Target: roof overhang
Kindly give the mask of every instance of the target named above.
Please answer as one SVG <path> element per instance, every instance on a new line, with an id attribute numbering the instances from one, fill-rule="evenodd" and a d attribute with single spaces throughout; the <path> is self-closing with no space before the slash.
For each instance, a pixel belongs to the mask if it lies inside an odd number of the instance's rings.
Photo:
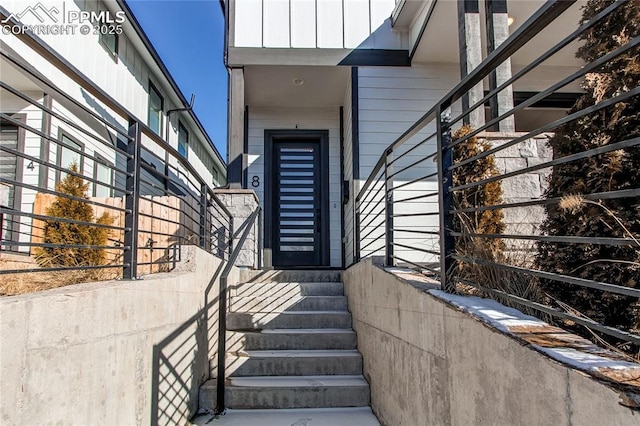
<path id="1" fill-rule="evenodd" d="M 435 0 L 401 0 L 396 2 L 396 4 L 391 16 L 393 28 L 408 29 L 413 22 L 420 11 L 428 3 L 430 3 Z"/>
<path id="2" fill-rule="evenodd" d="M 428 22 L 424 23 L 414 23 L 414 25 L 425 24 L 421 37 L 417 41 L 411 63 L 428 63 L 432 62 L 447 63 L 459 63 L 458 28 L 458 19 L 457 2 L 449 0 L 433 0 L 435 4 L 431 13 L 427 15 Z M 579 0 L 559 18 L 542 31 L 511 58 L 512 64 L 516 69 L 529 63 L 576 28 L 581 20 L 581 8 L 587 0 Z M 511 32 L 517 29 L 543 5 L 546 0 L 538 0 L 516 1 L 508 1 L 508 15 L 513 18 L 513 23 L 510 27 Z M 543 64 L 547 66 L 578 66 L 583 63 L 574 56 L 579 45 L 574 41 Z M 486 28 L 484 6 L 484 2 L 479 0 L 480 10 L 481 40 L 483 56 L 486 56 Z M 414 3 L 424 6 L 432 0 L 419 1 L 405 0 L 409 7 L 416 7 Z M 402 9 L 400 17 L 405 13 Z"/>
<path id="3" fill-rule="evenodd" d="M 255 65 L 319 66 L 410 66 L 408 50 L 403 49 L 344 49 L 302 48 L 274 48 L 252 47 L 229 47 L 228 52 L 228 67 L 239 67 Z"/>
<path id="4" fill-rule="evenodd" d="M 247 105 L 259 107 L 307 107 L 311 108 L 330 107 L 338 107 L 343 105 L 351 71 L 350 67 L 320 66 L 248 66 L 244 68 L 245 88 L 245 101 Z"/>

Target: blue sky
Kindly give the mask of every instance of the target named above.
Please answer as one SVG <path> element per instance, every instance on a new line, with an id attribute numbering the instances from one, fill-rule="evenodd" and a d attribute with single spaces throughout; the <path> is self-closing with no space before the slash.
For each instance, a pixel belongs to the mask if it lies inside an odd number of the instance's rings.
<path id="1" fill-rule="evenodd" d="M 226 137 L 227 73 L 223 63 L 224 21 L 219 0 L 126 0 L 129 6 L 170 72 L 180 87 L 186 99 L 189 100 L 192 93 L 196 95 L 194 110 L 221 154 L 226 160 Z"/>

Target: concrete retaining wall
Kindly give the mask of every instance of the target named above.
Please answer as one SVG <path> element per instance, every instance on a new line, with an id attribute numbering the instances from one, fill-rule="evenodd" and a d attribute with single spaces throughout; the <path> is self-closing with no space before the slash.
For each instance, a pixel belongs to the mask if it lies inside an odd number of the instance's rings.
<path id="1" fill-rule="evenodd" d="M 0 424 L 92 424 L 115 425 L 182 424 L 196 412 L 199 385 L 209 377 L 209 359 L 214 357 L 217 344 L 217 307 L 218 281 L 210 282 L 221 266 L 220 260 L 195 247 L 184 247 L 181 262 L 174 272 L 151 275 L 139 281 L 114 281 L 76 285 L 43 292 L 0 299 L 0 335 L 2 339 L 0 355 Z M 236 283 L 237 271 L 234 267 L 229 282 Z"/>
<path id="2" fill-rule="evenodd" d="M 364 358 L 364 373 L 371 386 L 373 410 L 384 425 L 534 425 L 639 425 L 640 413 L 619 405 L 619 394 L 611 388 L 572 368 L 555 361 L 426 292 L 429 287 L 426 283 L 410 282 L 373 265 L 370 259 L 353 266 L 342 274 L 360 350 Z"/>

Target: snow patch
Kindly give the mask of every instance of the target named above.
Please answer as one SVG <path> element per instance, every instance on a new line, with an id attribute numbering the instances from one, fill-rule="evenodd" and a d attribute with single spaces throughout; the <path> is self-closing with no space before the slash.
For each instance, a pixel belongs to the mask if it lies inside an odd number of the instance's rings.
<path id="1" fill-rule="evenodd" d="M 515 335 L 509 331 L 509 327 L 525 326 L 529 327 L 548 326 L 546 322 L 534 317 L 525 314 L 515 309 L 503 305 L 493 300 L 470 296 L 463 296 L 447 293 L 441 290 L 428 290 L 429 294 L 454 305 L 463 311 L 469 313 L 484 322 L 509 335 Z M 532 347 L 557 361 L 583 371 L 596 371 L 601 368 L 607 368 L 619 370 L 632 369 L 640 369 L 640 364 L 613 359 L 582 351 L 572 348 L 562 347 L 552 348 L 531 344 Z"/>
<path id="2" fill-rule="evenodd" d="M 640 365 L 634 363 L 612 359 L 580 351 L 573 348 L 547 348 L 536 345 L 532 345 L 538 350 L 563 363 L 581 370 L 596 370 L 600 368 L 608 368 L 617 370 L 634 369 L 640 369 Z"/>
<path id="3" fill-rule="evenodd" d="M 441 290 L 428 290 L 428 292 L 438 298 L 449 302 L 462 310 L 471 314 L 501 331 L 509 334 L 509 327 L 522 326 L 532 327 L 541 326 L 547 326 L 548 324 L 537 318 L 525 314 L 515 309 L 507 307 L 493 300 L 470 296 L 463 296 L 447 293 Z"/>

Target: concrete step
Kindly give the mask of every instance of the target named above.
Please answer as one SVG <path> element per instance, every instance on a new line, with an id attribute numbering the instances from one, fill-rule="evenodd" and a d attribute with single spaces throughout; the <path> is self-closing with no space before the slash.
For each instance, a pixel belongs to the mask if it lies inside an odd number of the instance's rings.
<path id="1" fill-rule="evenodd" d="M 283 311 L 345 311 L 348 309 L 346 296 L 305 296 L 283 297 L 269 297 L 232 297 L 230 300 L 231 312 L 260 312 Z"/>
<path id="2" fill-rule="evenodd" d="M 248 283 L 240 284 L 236 289 L 231 291 L 231 297 L 246 297 L 263 298 L 267 297 L 288 299 L 300 296 L 343 296 L 343 284 L 340 282 L 257 282 L 255 283 Z"/>
<path id="3" fill-rule="evenodd" d="M 226 411 L 224 416 L 220 416 L 213 421 L 211 414 L 198 416 L 194 419 L 192 424 L 202 426 L 246 426 L 250 425 L 269 426 L 277 426 L 290 425 L 301 426 L 305 425 L 312 426 L 380 426 L 379 422 L 373 413 L 370 407 L 339 407 L 334 408 L 292 409 L 261 409 L 257 410 L 243 409 L 230 409 Z"/>
<path id="4" fill-rule="evenodd" d="M 352 330 L 344 329 L 278 329 L 276 330 L 265 330 L 261 332 L 243 332 L 231 331 L 227 332 L 227 351 L 232 353 L 244 350 L 320 350 L 343 349 L 356 349 L 356 335 Z"/>
<path id="5" fill-rule="evenodd" d="M 263 270 L 240 270 L 240 282 L 263 282 L 267 281 L 282 282 L 341 282 L 341 272 L 329 270 Z"/>
<path id="6" fill-rule="evenodd" d="M 370 405 L 370 393 L 368 384 L 362 375 L 339 375 L 337 376 L 260 376 L 228 378 L 225 390 L 226 407 L 233 409 L 275 409 L 298 408 L 334 407 L 360 407 Z M 212 406 L 215 394 L 215 380 L 210 380 L 201 386 L 201 408 L 209 408 L 202 405 L 204 399 L 209 400 Z"/>
<path id="7" fill-rule="evenodd" d="M 362 356 L 357 350 L 310 350 L 282 351 L 245 351 L 232 355 L 227 355 L 226 363 L 228 376 L 235 377 L 258 376 L 284 376 L 325 375 L 357 375 L 362 374 Z"/>
<path id="8" fill-rule="evenodd" d="M 323 329 L 327 328 L 338 329 L 351 329 L 351 316 L 349 312 L 329 311 L 301 311 L 299 312 L 277 312 L 231 313 L 227 315 L 227 330 L 255 330 L 278 329 L 294 329 L 298 328 L 307 329 Z"/>

